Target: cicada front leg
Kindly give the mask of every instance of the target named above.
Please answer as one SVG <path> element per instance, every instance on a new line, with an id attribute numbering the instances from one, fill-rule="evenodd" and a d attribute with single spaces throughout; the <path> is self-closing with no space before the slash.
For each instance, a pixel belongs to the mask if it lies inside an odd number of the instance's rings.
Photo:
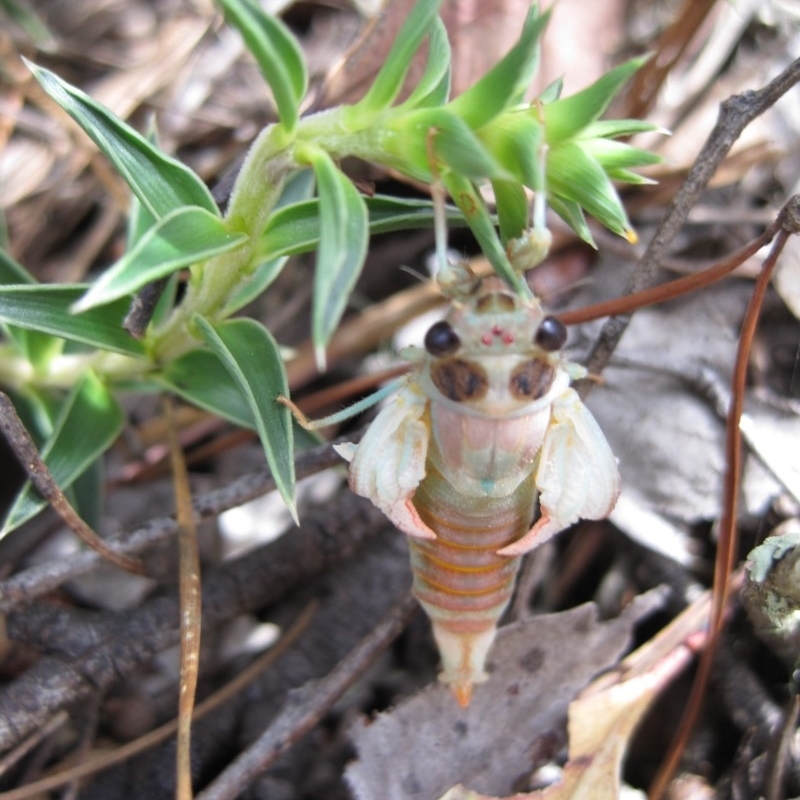
<path id="1" fill-rule="evenodd" d="M 426 463 L 430 433 L 426 412 L 428 400 L 411 382 L 407 382 L 374 420 L 358 445 L 344 444 L 335 448 L 342 457 L 351 462 L 349 473 L 350 486 L 355 493 L 369 499 L 403 532 L 410 536 L 423 539 L 436 539 L 436 534 L 420 517 L 412 501 L 413 495 L 426 473 Z"/>
<path id="2" fill-rule="evenodd" d="M 498 551 L 501 555 L 519 556 L 537 547 L 579 519 L 603 519 L 612 511 L 620 491 L 620 478 L 616 460 L 598 424 L 573 389 L 568 389 L 553 402 L 550 422 L 546 431 L 539 457 L 539 462 L 533 478 L 539 493 L 541 517 L 523 537 Z"/>

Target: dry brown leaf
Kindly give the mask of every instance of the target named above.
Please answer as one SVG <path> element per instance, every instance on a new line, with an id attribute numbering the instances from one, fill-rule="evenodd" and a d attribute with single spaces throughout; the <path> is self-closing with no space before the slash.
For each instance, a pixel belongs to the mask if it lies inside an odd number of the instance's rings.
<path id="1" fill-rule="evenodd" d="M 686 655 L 678 651 L 660 663 L 653 670 L 617 684 L 597 690 L 591 687 L 569 706 L 569 720 L 570 756 L 559 782 L 543 790 L 513 795 L 509 800 L 619 800 L 621 788 L 620 772 L 623 758 L 631 736 L 639 722 L 655 698 L 685 665 Z M 458 785 L 442 796 L 441 800 L 501 800 L 467 790 Z"/>
<path id="2" fill-rule="evenodd" d="M 7 208 L 33 193 L 46 188 L 45 181 L 55 162 L 56 154 L 48 144 L 20 137 L 16 137 L 0 153 L 0 184 L 3 188 L 3 194 L 0 200 L 0 207 Z"/>
<path id="3" fill-rule="evenodd" d="M 794 448 L 787 448 L 787 442 L 800 441 L 800 415 L 788 408 L 778 408 L 760 399 L 754 393 L 746 398 L 745 411 L 740 424 L 744 439 L 751 452 L 777 481 L 796 501 L 800 504 L 800 463 Z M 743 490 L 747 501 L 747 508 L 750 513 L 764 513 L 781 489 L 768 483 L 754 469 L 746 472 Z"/>
<path id="4" fill-rule="evenodd" d="M 598 623 L 594 606 L 589 604 L 566 612 L 539 617 L 502 629 L 493 652 L 491 678 L 476 689 L 470 708 L 461 710 L 446 687 L 435 684 L 351 734 L 360 756 L 345 774 L 357 800 L 402 800 L 406 798 L 437 797 L 458 782 L 467 783 L 482 792 L 508 793 L 520 776 L 530 774 L 538 764 L 549 762 L 565 742 L 564 721 L 570 700 L 597 673 L 612 666 L 626 649 L 634 623 L 661 602 L 657 592 L 640 597 L 617 619 Z"/>
<path id="5" fill-rule="evenodd" d="M 686 644 L 698 635 L 707 625 L 710 606 L 710 593 L 706 592 L 659 634 L 625 659 L 615 671 L 598 677 L 569 707 L 569 757 L 559 782 L 542 790 L 509 796 L 504 800 L 619 800 L 621 789 L 620 772 L 623 758 L 632 734 L 655 698 L 687 665 L 693 656 L 693 649 Z M 482 794 L 459 785 L 447 792 L 440 800 L 501 800 L 497 797 Z"/>
<path id="6" fill-rule="evenodd" d="M 603 383 L 588 397 L 588 405 L 597 419 L 619 461 L 624 487 L 646 502 L 648 508 L 682 521 L 716 518 L 719 514 L 724 460 L 724 425 L 709 402 L 691 384 L 699 379 L 702 368 L 710 371 L 726 385 L 734 358 L 738 328 L 745 307 L 748 286 L 731 282 L 677 301 L 637 311 L 611 364 L 603 373 Z M 607 289 L 603 281 L 616 279 L 606 270 L 595 274 L 595 286 Z"/>

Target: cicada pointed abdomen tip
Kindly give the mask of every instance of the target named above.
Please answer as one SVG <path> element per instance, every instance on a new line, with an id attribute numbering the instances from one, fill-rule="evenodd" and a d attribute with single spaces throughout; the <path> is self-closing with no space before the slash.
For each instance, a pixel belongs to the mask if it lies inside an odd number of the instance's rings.
<path id="1" fill-rule="evenodd" d="M 457 684 L 450 686 L 461 708 L 466 709 L 469 705 L 471 700 L 473 687 L 472 683 L 467 683 L 463 684 Z"/>
<path id="2" fill-rule="evenodd" d="M 449 685 L 461 707 L 466 708 L 470 702 L 474 685 L 485 681 L 489 677 L 485 671 L 485 663 L 496 633 L 495 625 L 479 631 L 453 630 L 457 625 L 433 621 L 433 631 L 442 662 L 442 671 L 439 676 L 440 681 Z"/>

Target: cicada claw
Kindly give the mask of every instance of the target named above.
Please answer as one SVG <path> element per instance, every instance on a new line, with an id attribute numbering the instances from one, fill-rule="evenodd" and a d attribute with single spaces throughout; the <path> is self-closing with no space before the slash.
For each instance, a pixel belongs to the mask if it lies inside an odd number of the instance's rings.
<path id="1" fill-rule="evenodd" d="M 515 542 L 496 551 L 500 555 L 510 557 L 518 557 L 527 553 L 539 546 L 566 527 L 558 520 L 552 519 L 544 509 L 542 515 L 528 532 Z"/>

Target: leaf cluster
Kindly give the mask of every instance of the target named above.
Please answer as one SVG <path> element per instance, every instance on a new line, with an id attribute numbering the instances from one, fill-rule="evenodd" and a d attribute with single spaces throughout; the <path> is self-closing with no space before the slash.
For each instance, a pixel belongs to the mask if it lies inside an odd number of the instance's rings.
<path id="1" fill-rule="evenodd" d="M 114 395 L 117 389 L 172 390 L 191 402 L 258 431 L 280 493 L 293 510 L 294 488 L 291 412 L 275 401 L 289 392 L 280 347 L 258 321 L 230 318 L 269 287 L 294 253 L 317 251 L 312 310 L 312 338 L 320 365 L 364 262 L 371 233 L 431 225 L 432 203 L 361 194 L 338 166 L 343 156 L 357 156 L 397 170 L 408 177 L 444 186 L 456 204 L 446 210 L 450 224 L 468 224 L 496 271 L 521 293 L 528 290 L 519 270 L 532 264 L 520 242 L 538 241 L 545 222 L 531 211 L 544 200 L 585 240 L 591 242 L 585 211 L 622 236 L 632 232 L 612 181 L 642 182 L 633 169 L 657 158 L 617 139 L 653 127 L 636 121 L 600 121 L 611 99 L 642 62 L 634 60 L 620 66 L 577 95 L 561 98 L 558 85 L 532 100 L 525 96 L 538 64 L 539 42 L 549 17 L 532 7 L 516 44 L 497 65 L 465 93 L 450 101 L 450 47 L 436 2 L 419 1 L 411 11 L 381 69 L 361 102 L 303 118 L 300 112 L 309 81 L 300 45 L 281 21 L 266 14 L 255 0 L 218 0 L 229 23 L 239 31 L 272 90 L 278 121 L 261 132 L 244 162 L 224 215 L 199 176 L 160 149 L 155 136 L 138 133 L 91 97 L 44 68 L 28 64 L 41 86 L 84 130 L 127 183 L 132 199 L 126 250 L 90 285 L 42 285 L 0 249 L 0 322 L 6 335 L 0 346 L 0 383 L 9 390 L 61 486 L 77 490 L 84 475 L 97 474 L 100 456 L 118 434 L 124 419 Z M 140 339 L 130 336 L 122 325 L 127 307 L 139 291 L 159 280 L 166 286 Z M 27 487 L 6 521 L 5 533 L 30 517 L 42 504 Z M 429 50 L 423 76 L 399 102 L 411 60 L 426 39 Z M 496 208 L 490 209 L 481 190 L 486 183 L 492 186 Z M 189 277 L 179 302 L 177 286 L 181 271 Z M 92 431 L 75 438 L 74 430 Z"/>

